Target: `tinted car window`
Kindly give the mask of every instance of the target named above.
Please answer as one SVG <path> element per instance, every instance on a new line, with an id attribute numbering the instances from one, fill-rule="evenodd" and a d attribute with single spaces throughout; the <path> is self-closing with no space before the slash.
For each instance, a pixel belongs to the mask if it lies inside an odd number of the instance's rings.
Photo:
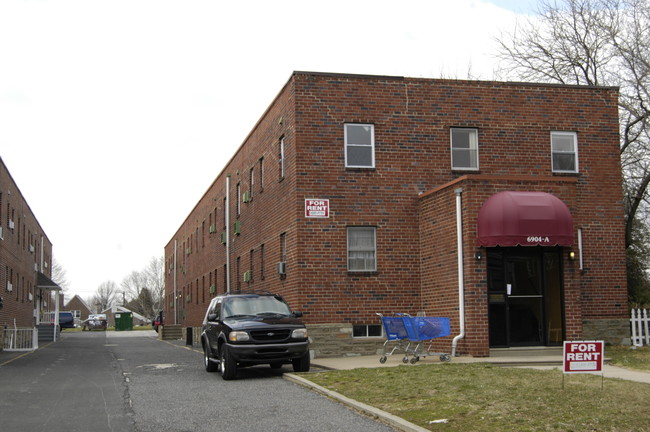
<path id="1" fill-rule="evenodd" d="M 263 315 L 277 315 L 290 316 L 291 312 L 287 304 L 277 298 L 270 296 L 263 296 L 259 297 L 243 297 L 226 299 L 224 302 L 224 319 L 235 317 L 241 317 Z"/>

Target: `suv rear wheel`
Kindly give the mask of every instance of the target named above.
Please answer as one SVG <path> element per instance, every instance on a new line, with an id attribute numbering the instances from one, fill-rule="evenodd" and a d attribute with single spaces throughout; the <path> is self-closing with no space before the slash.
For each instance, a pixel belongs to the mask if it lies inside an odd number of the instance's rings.
<path id="1" fill-rule="evenodd" d="M 235 378 L 237 370 L 236 362 L 230 353 L 227 345 L 225 344 L 220 347 L 220 360 L 219 371 L 221 375 L 224 380 L 231 380 Z"/>
<path id="2" fill-rule="evenodd" d="M 210 359 L 211 359 L 209 346 L 207 345 L 208 344 L 204 345 L 204 365 L 207 372 L 213 372 L 217 371 L 218 367 L 214 362 L 210 361 Z"/>

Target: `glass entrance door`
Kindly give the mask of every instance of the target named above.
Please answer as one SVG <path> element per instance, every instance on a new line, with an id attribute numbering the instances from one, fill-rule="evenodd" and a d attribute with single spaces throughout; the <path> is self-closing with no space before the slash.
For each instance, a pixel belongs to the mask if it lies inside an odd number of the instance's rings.
<path id="1" fill-rule="evenodd" d="M 556 248 L 546 251 L 541 248 L 496 248 L 488 249 L 487 257 L 488 271 L 488 290 L 490 347 L 531 346 L 543 345 L 561 342 L 562 325 L 561 320 L 559 256 Z M 559 328 L 559 341 L 551 340 L 551 334 L 556 340 Z"/>

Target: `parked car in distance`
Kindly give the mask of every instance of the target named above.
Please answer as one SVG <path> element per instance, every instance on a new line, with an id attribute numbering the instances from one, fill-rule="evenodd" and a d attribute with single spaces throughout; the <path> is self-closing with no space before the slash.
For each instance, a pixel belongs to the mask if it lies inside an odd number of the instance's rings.
<path id="1" fill-rule="evenodd" d="M 158 332 L 160 326 L 164 325 L 164 311 L 161 310 L 157 316 L 152 320 L 152 326 L 155 331 Z"/>
<path id="2" fill-rule="evenodd" d="M 204 365 L 207 372 L 218 371 L 224 380 L 230 380 L 236 378 L 237 368 L 260 364 L 269 364 L 271 368 L 280 368 L 283 364 L 291 363 L 295 372 L 308 372 L 310 367 L 309 340 L 306 327 L 298 318 L 303 315 L 299 312 L 292 312 L 281 296 L 272 294 L 225 294 L 213 298 L 208 307 L 202 324 L 201 342 L 204 354 Z"/>
<path id="3" fill-rule="evenodd" d="M 61 311 L 59 313 L 59 327 L 60 329 L 69 328 L 75 328 L 73 312 Z"/>
<path id="4" fill-rule="evenodd" d="M 88 319 L 84 320 L 81 325 L 82 327 L 82 331 L 91 330 L 89 331 L 96 330 L 107 330 L 107 319 L 106 314 L 91 314 Z"/>

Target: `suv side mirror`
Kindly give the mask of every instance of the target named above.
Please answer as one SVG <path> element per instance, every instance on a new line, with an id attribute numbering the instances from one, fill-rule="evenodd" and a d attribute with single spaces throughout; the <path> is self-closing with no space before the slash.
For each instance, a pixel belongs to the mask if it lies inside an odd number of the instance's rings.
<path id="1" fill-rule="evenodd" d="M 217 315 L 216 313 L 210 313 L 208 316 L 208 321 L 216 321 L 218 316 Z"/>
<path id="2" fill-rule="evenodd" d="M 303 316 L 303 313 L 299 311 L 296 311 L 292 312 L 292 314 L 295 318 L 299 318 Z"/>

